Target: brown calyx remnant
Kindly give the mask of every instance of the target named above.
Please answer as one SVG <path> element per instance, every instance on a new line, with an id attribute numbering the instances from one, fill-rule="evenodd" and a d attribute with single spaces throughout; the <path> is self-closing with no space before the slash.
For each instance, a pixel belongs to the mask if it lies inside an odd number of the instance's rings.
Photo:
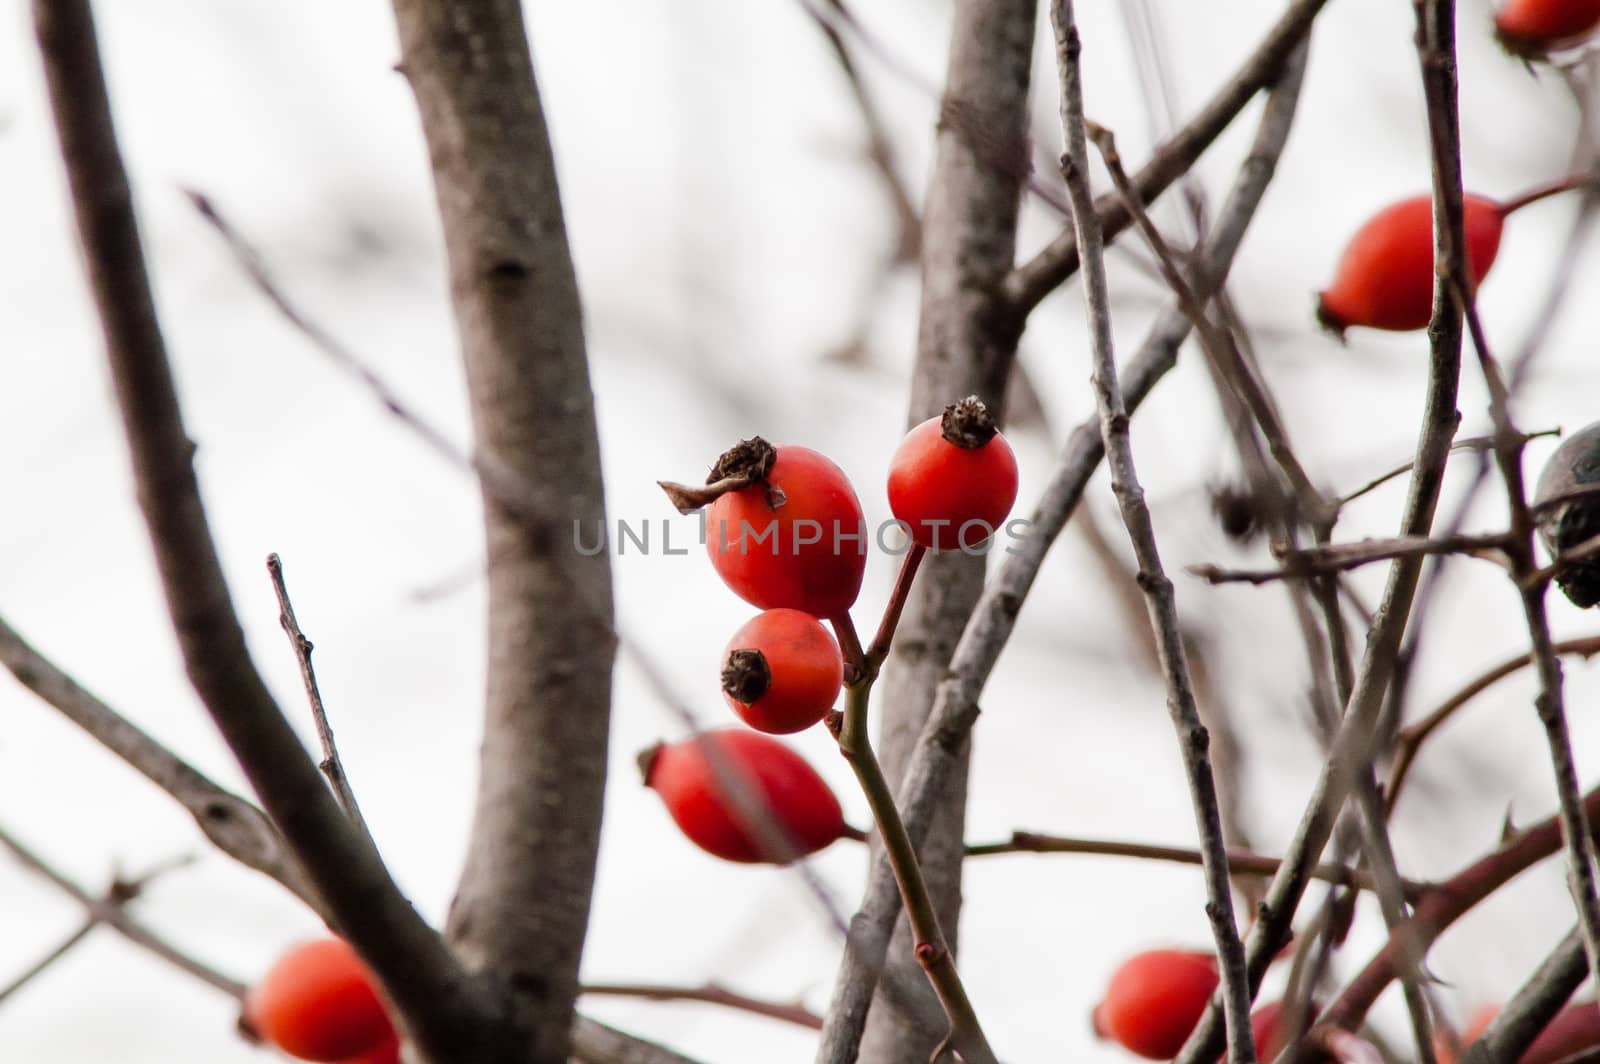
<path id="1" fill-rule="evenodd" d="M 972 395 L 946 406 L 941 421 L 941 434 L 945 440 L 962 449 L 974 450 L 987 444 L 998 432 L 998 428 L 985 403 L 977 395 Z"/>
<path id="2" fill-rule="evenodd" d="M 776 459 L 776 448 L 763 438 L 757 436 L 742 441 L 722 454 L 712 467 L 704 487 L 696 487 L 665 481 L 657 481 L 678 511 L 684 514 L 692 513 L 708 505 L 725 494 L 765 481 Z"/>
<path id="3" fill-rule="evenodd" d="M 753 649 L 736 649 L 729 654 L 721 672 L 722 689 L 739 703 L 747 706 L 753 704 L 769 690 L 772 680 L 771 667 L 761 651 Z"/>
<path id="4" fill-rule="evenodd" d="M 636 757 L 636 763 L 641 774 L 643 784 L 648 788 L 651 784 L 651 778 L 652 772 L 659 755 L 665 744 L 658 742 L 640 752 Z"/>

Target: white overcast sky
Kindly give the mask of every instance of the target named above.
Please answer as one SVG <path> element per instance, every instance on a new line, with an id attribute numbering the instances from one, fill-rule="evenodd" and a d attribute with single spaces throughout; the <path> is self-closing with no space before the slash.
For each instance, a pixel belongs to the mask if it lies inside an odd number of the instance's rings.
<path id="1" fill-rule="evenodd" d="M 430 919 L 447 906 L 470 814 L 483 641 L 476 492 L 272 314 L 179 194 L 202 189 L 259 248 L 290 294 L 458 441 L 467 424 L 425 154 L 386 4 L 149 0 L 97 4 L 117 118 L 210 513 L 253 650 L 286 708 L 304 704 L 261 562 L 280 552 L 351 775 L 393 872 Z M 527 11 L 585 298 L 611 516 L 659 528 L 671 515 L 653 480 L 696 476 L 727 443 L 755 432 L 827 451 L 851 474 L 871 518 L 887 515 L 881 479 L 903 424 L 917 291 L 906 274 L 873 291 L 892 236 L 849 98 L 826 49 L 794 0 L 535 3 Z M 238 786 L 238 772 L 184 683 L 129 483 L 23 0 L 0 0 L 0 612 L 83 682 L 216 777 Z M 1336 0 L 1321 19 L 1300 119 L 1279 175 L 1234 270 L 1236 296 L 1314 476 L 1340 492 L 1410 455 L 1425 376 L 1423 339 L 1354 333 L 1347 349 L 1316 333 L 1309 311 L 1347 233 L 1376 206 L 1427 186 L 1426 140 L 1407 3 Z M 1016 828 L 1177 844 L 1194 830 L 1159 682 L 1137 660 L 1103 576 L 1071 533 L 1058 545 L 986 694 L 977 740 L 968 835 L 993 839 Z M 616 682 L 611 783 L 585 975 L 594 981 L 706 982 L 823 1008 L 841 942 L 793 872 L 721 865 L 683 842 L 631 767 L 637 749 L 683 729 L 623 661 Z M 247 982 L 317 921 L 270 884 L 210 853 L 177 807 L 7 679 L 0 683 L 0 821 L 89 888 L 180 853 L 202 855 L 138 902 L 139 915 L 196 954 Z M 1088 1036 L 1087 1011 L 1116 960 L 1145 946 L 1208 940 L 1195 871 L 1071 856 L 971 862 L 961 934 L 964 973 L 1003 1060 L 1118 1060 Z M 230 1003 L 103 930 L 0 1010 L 0 1060 L 41 1062 L 265 1059 L 233 1036 Z M 1261 850 L 1282 848 L 1319 759 L 1303 725 L 1303 667 L 1280 593 L 1206 587 L 1178 573 L 1180 605 L 1211 639 L 1213 671 L 1248 734 L 1250 826 Z M 1408 874 L 1443 875 L 1493 843 L 1506 806 L 1526 822 L 1554 805 L 1527 676 L 1486 695 L 1427 749 L 1395 835 Z M 1557 77 L 1532 77 L 1490 42 L 1486 0 L 1462 0 L 1460 18 L 1465 157 L 1469 188 L 1502 196 L 1564 173 L 1576 113 Z M 1203 375 L 1190 357 L 1135 422 L 1134 442 L 1170 565 L 1263 558 L 1228 545 L 1207 520 L 1204 485 L 1233 468 Z M 664 555 L 616 559 L 620 624 L 661 661 L 706 724 L 730 723 L 713 678 L 719 650 L 750 609 L 718 585 L 703 557 Z M 1548 862 L 1441 942 L 1432 964 L 1451 1009 L 1507 993 L 1568 926 L 1559 866 Z M 1459 563 L 1440 602 L 1412 705 L 1418 711 L 1527 640 L 1510 585 L 1482 563 Z M 1055 441 L 1093 408 L 1076 285 L 1046 301 L 1022 347 L 1051 422 L 1017 428 L 1024 510 L 1048 477 Z M 1525 428 L 1578 427 L 1596 418 L 1597 259 L 1592 246 L 1516 414 Z M 1280 8 L 1276 0 L 1158 0 L 1181 114 L 1191 112 L 1236 65 Z M 810 1032 L 698 1006 L 588 1002 L 594 1014 L 713 1062 L 809 1061 Z M 1509 352 L 1528 328 L 1573 208 L 1558 200 L 1514 218 L 1481 301 L 1490 337 Z M 1113 0 L 1081 0 L 1089 109 L 1138 161 L 1151 138 L 1123 24 Z M 80 916 L 71 903 L 0 855 L 0 983 L 71 932 Z M 913 190 L 926 184 L 936 103 L 916 80 L 862 57 Z M 938 81 L 947 44 L 947 5 L 878 0 L 860 14 L 923 82 Z M 1134 346 L 1161 297 L 1150 281 L 1114 260 L 1118 343 Z M 1596 778 L 1595 674 L 1573 662 L 1567 687 L 1584 780 Z M 860 892 L 864 855 L 844 843 L 812 862 L 846 913 Z M 1255 107 L 1196 170 L 1216 203 L 1248 143 Z M 1404 495 L 1392 486 L 1351 510 L 1341 536 L 1391 533 Z M 866 811 L 824 735 L 796 739 L 862 824 Z M 1055 94 L 1042 32 L 1035 128 L 1053 138 Z M 857 623 L 872 623 L 893 575 L 883 557 L 870 568 Z M 1461 397 L 1465 433 L 1485 429 L 1483 389 L 1469 369 Z M 1030 253 L 1061 228 L 1061 219 L 1030 205 L 1022 242 Z M 865 323 L 866 366 L 825 360 Z M 1346 969 L 1371 953 L 1378 932 L 1366 915 L 1345 954 Z M 1558 635 L 1594 626 L 1553 596 Z M 1088 503 L 1116 531 L 1109 490 L 1097 479 Z M 1478 522 L 1501 521 L 1503 504 L 1488 492 Z M 1534 472 L 1553 442 L 1528 448 Z M 1382 575 L 1358 578 L 1370 601 Z"/>

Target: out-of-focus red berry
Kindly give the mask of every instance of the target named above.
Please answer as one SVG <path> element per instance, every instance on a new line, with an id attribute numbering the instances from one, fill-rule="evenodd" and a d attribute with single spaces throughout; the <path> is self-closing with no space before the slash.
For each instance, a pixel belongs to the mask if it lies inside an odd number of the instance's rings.
<path id="1" fill-rule="evenodd" d="M 680 743 L 659 745 L 641 753 L 639 760 L 646 785 L 658 792 L 674 821 L 689 839 L 710 854 L 732 861 L 748 863 L 781 863 L 814 853 L 848 833 L 838 801 L 829 787 L 801 756 L 769 736 L 736 728 L 709 731 Z M 745 821 L 730 790 L 734 786 L 745 787 L 750 798 L 762 804 L 782 839 L 769 839 Z M 732 777 L 726 781 L 718 775 L 718 764 Z"/>

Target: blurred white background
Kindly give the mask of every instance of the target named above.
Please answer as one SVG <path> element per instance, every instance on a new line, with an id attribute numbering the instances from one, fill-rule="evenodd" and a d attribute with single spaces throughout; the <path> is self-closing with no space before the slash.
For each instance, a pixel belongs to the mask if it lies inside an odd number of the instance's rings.
<path id="1" fill-rule="evenodd" d="M 276 317 L 179 192 L 199 188 L 258 246 L 288 293 L 459 441 L 466 413 L 424 147 L 384 2 L 97 4 L 116 115 L 213 524 L 252 645 L 283 704 L 299 714 L 304 699 L 261 562 L 279 551 L 353 783 L 394 874 L 430 919 L 444 915 L 470 815 L 483 655 L 477 493 Z M 877 287 L 896 236 L 845 81 L 796 0 L 531 3 L 527 15 L 585 299 L 611 518 L 652 523 L 652 553 L 615 559 L 620 625 L 659 659 L 707 725 L 730 722 L 714 680 L 719 650 L 751 609 L 720 586 L 702 555 L 662 556 L 659 521 L 689 538 L 653 481 L 692 478 L 735 438 L 756 433 L 825 450 L 853 476 L 870 520 L 887 516 L 882 477 L 904 422 L 918 283 L 905 269 Z M 149 560 L 75 245 L 25 2 L 0 1 L 0 612 L 81 681 L 221 781 L 243 784 L 184 680 Z M 1324 486 L 1341 493 L 1410 455 L 1425 376 L 1425 339 L 1355 331 L 1347 348 L 1316 332 L 1310 310 L 1347 234 L 1378 205 L 1426 188 L 1429 167 L 1409 4 L 1337 0 L 1319 20 L 1305 97 L 1287 155 L 1233 272 L 1234 291 L 1307 463 Z M 1102 571 L 1070 530 L 1055 550 L 985 697 L 976 743 L 969 837 L 996 839 L 1016 828 L 1187 845 L 1195 833 L 1159 679 L 1142 665 Z M 591 981 L 705 982 L 824 1008 L 841 941 L 793 872 L 723 865 L 685 843 L 632 768 L 637 749 L 682 730 L 623 658 L 616 682 L 611 783 L 585 974 Z M 195 954 L 247 982 L 318 922 L 273 885 L 211 853 L 176 806 L 7 678 L 0 679 L 0 822 L 91 889 L 185 851 L 202 859 L 156 884 L 136 912 Z M 968 863 L 961 967 L 1002 1059 L 1116 1060 L 1120 1052 L 1092 1042 L 1086 1017 L 1114 963 L 1147 945 L 1209 941 L 1196 870 L 1100 858 L 1011 856 Z M 266 1058 L 235 1037 L 231 1002 L 102 930 L 0 1009 L 0 1060 L 235 1063 Z M 1248 825 L 1260 850 L 1281 849 L 1320 759 L 1307 727 L 1302 653 L 1280 590 L 1209 587 L 1178 573 L 1180 607 L 1211 640 L 1213 672 L 1245 735 Z M 1494 843 L 1507 805 L 1523 823 L 1554 808 L 1529 675 L 1485 695 L 1426 747 L 1394 831 L 1404 871 L 1444 875 Z M 1469 188 L 1504 197 L 1565 172 L 1578 114 L 1559 77 L 1531 75 L 1492 44 L 1486 0 L 1463 0 L 1459 14 L 1464 152 Z M 1134 422 L 1134 442 L 1169 566 L 1264 559 L 1227 543 L 1208 515 L 1205 487 L 1234 468 L 1200 362 L 1189 356 Z M 1431 960 L 1451 1009 L 1507 995 L 1570 924 L 1559 864 L 1547 861 L 1444 937 Z M 1454 564 L 1409 704 L 1417 713 L 1527 640 L 1511 585 L 1486 565 Z M 1025 515 L 1065 431 L 1093 410 L 1077 281 L 1040 307 L 1021 353 L 1049 417 L 1016 426 Z M 587 1000 L 590 1013 L 712 1062 L 809 1061 L 812 1033 L 707 1006 Z M 1578 427 L 1596 418 L 1597 265 L 1592 245 L 1516 411 L 1523 428 Z M 1282 7 L 1274 0 L 1156 0 L 1183 116 L 1229 75 Z M 1480 302 L 1491 339 L 1508 353 L 1528 330 L 1575 208 L 1568 196 L 1515 216 Z M 1140 84 L 1116 1 L 1082 0 L 1089 109 L 1137 164 L 1151 143 Z M 0 983 L 69 934 L 81 918 L 72 902 L 0 855 Z M 862 54 L 908 184 L 920 196 L 929 169 L 936 102 L 922 86 Z M 948 5 L 879 0 L 858 14 L 926 83 L 943 75 Z M 1163 298 L 1158 286 L 1113 257 L 1118 343 L 1131 350 Z M 1567 697 L 1585 782 L 1596 779 L 1595 670 L 1571 662 Z M 859 895 L 865 855 L 844 842 L 812 862 L 847 914 Z M 1218 203 L 1252 132 L 1256 104 L 1195 170 Z M 1404 490 L 1396 483 L 1350 509 L 1340 538 L 1393 532 Z M 1055 79 L 1042 29 L 1034 101 L 1043 157 L 1054 156 Z M 866 809 L 823 733 L 797 740 L 863 824 Z M 857 623 L 874 622 L 894 572 L 881 556 L 870 569 Z M 1463 434 L 1485 431 L 1484 389 L 1474 369 L 1463 374 Z M 1058 233 L 1063 220 L 1035 202 L 1025 210 L 1024 255 Z M 1349 972 L 1382 940 L 1365 907 L 1340 968 Z M 1552 595 L 1557 635 L 1593 632 L 1595 624 Z M 1103 477 L 1087 499 L 1123 545 Z M 1486 491 L 1477 524 L 1502 521 L 1503 494 Z M 1529 446 L 1531 473 L 1555 445 L 1547 438 Z M 1381 570 L 1357 578 L 1374 601 Z"/>

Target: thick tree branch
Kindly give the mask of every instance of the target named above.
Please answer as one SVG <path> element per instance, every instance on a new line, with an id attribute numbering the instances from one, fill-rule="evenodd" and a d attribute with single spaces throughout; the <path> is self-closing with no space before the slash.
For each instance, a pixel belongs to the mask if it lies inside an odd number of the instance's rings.
<path id="1" fill-rule="evenodd" d="M 585 558 L 573 548 L 571 528 L 604 526 L 599 450 L 576 279 L 564 227 L 555 169 L 520 5 L 514 0 L 473 0 L 445 5 L 419 0 L 395 0 L 404 72 L 412 84 L 427 139 L 448 257 L 451 291 L 467 376 L 477 451 L 549 500 L 542 518 L 507 506 L 487 484 L 484 493 L 488 570 L 488 674 L 480 781 L 468 856 L 449 921 L 449 936 L 472 969 L 484 972 L 511 1001 L 535 1062 L 564 1061 L 590 902 L 603 796 L 613 655 L 609 558 L 602 552 Z"/>
<path id="2" fill-rule="evenodd" d="M 117 147 L 92 18 L 86 0 L 37 0 L 34 18 L 92 292 L 101 317 L 116 396 L 122 415 L 135 479 L 168 605 L 191 682 L 344 936 L 373 967 L 413 1034 L 429 1053 L 446 1058 L 481 1016 L 475 994 L 445 946 L 398 892 L 375 851 L 351 829 L 250 660 L 207 524 L 192 463 L 194 446 L 186 434 L 151 293 L 128 182 Z"/>

